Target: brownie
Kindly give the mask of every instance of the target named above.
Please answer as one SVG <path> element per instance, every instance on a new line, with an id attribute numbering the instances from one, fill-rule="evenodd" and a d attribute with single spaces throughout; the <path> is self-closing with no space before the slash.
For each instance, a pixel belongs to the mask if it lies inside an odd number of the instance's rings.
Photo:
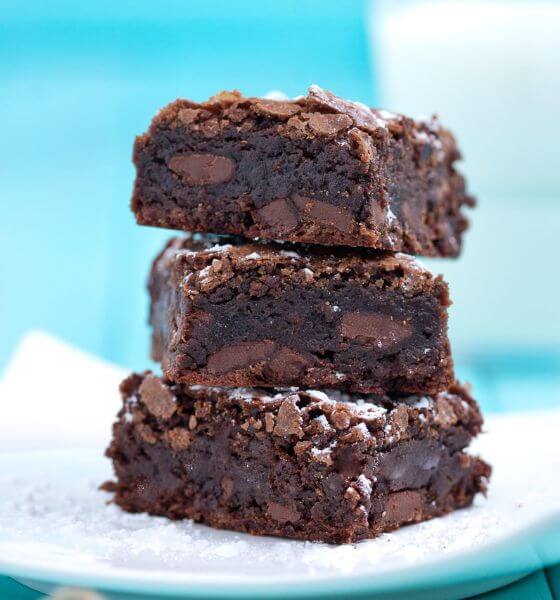
<path id="1" fill-rule="evenodd" d="M 172 239 L 154 262 L 149 281 L 151 300 L 150 320 L 153 330 L 152 357 L 161 363 L 166 377 L 171 381 L 202 385 L 279 387 L 295 385 L 302 387 L 330 387 L 363 392 L 383 393 L 392 392 L 433 393 L 445 390 L 455 380 L 447 332 L 447 308 L 450 303 L 447 284 L 408 255 L 383 253 L 367 249 L 268 243 L 249 243 L 241 238 L 194 235 L 194 238 Z"/>
<path id="2" fill-rule="evenodd" d="M 218 388 L 168 383 L 148 372 L 128 377 L 120 386 L 124 404 L 113 430 L 113 440 L 106 454 L 113 460 L 117 481 L 105 484 L 105 489 L 114 492 L 114 502 L 127 511 L 167 516 L 172 519 L 189 518 L 215 527 L 257 534 L 344 544 L 375 536 L 409 523 L 430 519 L 469 505 L 477 492 L 484 492 L 491 468 L 483 461 L 462 451 L 481 428 L 482 418 L 476 403 L 459 383 L 434 396 L 362 396 L 335 391 Z"/>
<path id="3" fill-rule="evenodd" d="M 155 117 L 147 133 L 136 139 L 133 159 L 138 171 L 131 204 L 138 223 L 188 231 L 238 234 L 246 237 L 335 245 L 361 246 L 428 256 L 457 256 L 460 252 L 462 234 L 468 223 L 461 209 L 475 202 L 465 191 L 465 182 L 454 166 L 460 155 L 453 136 L 434 119 L 420 121 L 341 99 L 313 85 L 307 96 L 290 101 L 247 98 L 236 92 L 223 92 L 203 103 L 180 99 L 170 104 Z"/>

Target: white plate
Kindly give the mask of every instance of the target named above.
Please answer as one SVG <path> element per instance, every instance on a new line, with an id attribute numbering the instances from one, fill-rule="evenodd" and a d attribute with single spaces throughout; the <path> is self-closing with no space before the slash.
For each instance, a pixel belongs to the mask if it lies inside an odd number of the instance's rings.
<path id="1" fill-rule="evenodd" d="M 107 503 L 108 495 L 97 490 L 98 484 L 111 476 L 110 466 L 100 450 L 0 453 L 0 572 L 42 584 L 69 584 L 123 592 L 190 597 L 280 597 L 363 594 L 386 597 L 407 590 L 424 591 L 429 597 L 437 588 L 439 597 L 478 592 L 500 585 L 532 570 L 560 560 L 560 411 L 489 417 L 486 432 L 476 443 L 475 451 L 493 464 L 494 472 L 487 500 L 480 497 L 473 507 L 430 522 L 411 526 L 371 541 L 337 547 L 218 531 L 188 522 L 171 522 L 162 518 L 127 514 Z"/>

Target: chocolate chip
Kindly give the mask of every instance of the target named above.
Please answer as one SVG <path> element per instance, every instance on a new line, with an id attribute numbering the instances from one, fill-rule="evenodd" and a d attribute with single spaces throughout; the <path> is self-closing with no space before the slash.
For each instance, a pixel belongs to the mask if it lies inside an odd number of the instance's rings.
<path id="1" fill-rule="evenodd" d="M 247 342 L 225 347 L 212 354 L 207 361 L 208 370 L 217 374 L 221 374 L 243 368 L 265 360 L 273 354 L 275 347 L 275 342 L 268 340 Z"/>
<path id="2" fill-rule="evenodd" d="M 350 233 L 354 228 L 355 222 L 351 213 L 344 209 L 324 202 L 297 195 L 292 199 L 301 216 L 307 221 L 320 223 L 324 225 L 332 227 L 344 233 Z"/>
<path id="3" fill-rule="evenodd" d="M 297 227 L 299 221 L 297 213 L 293 206 L 285 199 L 276 199 L 265 206 L 255 211 L 256 220 L 261 221 L 271 227 L 277 228 L 283 233 L 287 233 Z"/>
<path id="4" fill-rule="evenodd" d="M 285 398 L 279 409 L 274 430 L 274 434 L 279 436 L 286 437 L 292 435 L 302 437 L 303 433 L 302 424 L 302 417 L 301 412 L 296 403 L 299 398 L 297 395 L 292 395 Z"/>
<path id="5" fill-rule="evenodd" d="M 433 440 L 413 440 L 406 442 L 401 442 L 385 453 L 381 455 L 379 463 L 381 478 L 387 482 L 390 491 L 398 491 L 408 488 L 418 488 L 426 486 L 440 462 L 442 453 L 438 442 Z"/>
<path id="6" fill-rule="evenodd" d="M 163 436 L 165 440 L 169 443 L 172 449 L 176 451 L 185 450 L 188 448 L 191 442 L 191 434 L 186 428 L 176 427 L 165 432 Z"/>
<path id="7" fill-rule="evenodd" d="M 270 517 L 274 520 L 281 523 L 291 522 L 294 523 L 298 521 L 301 517 L 299 511 L 293 506 L 288 506 L 284 505 L 274 502 L 268 502 L 267 507 L 267 511 Z"/>
<path id="8" fill-rule="evenodd" d="M 230 180 L 233 176 L 235 172 L 235 162 L 230 158 L 212 154 L 186 154 L 184 155 L 177 155 L 171 158 L 168 163 L 168 167 L 178 175 L 182 177 L 187 184 L 192 185 L 204 185 L 224 183 Z"/>
<path id="9" fill-rule="evenodd" d="M 300 106 L 291 102 L 277 101 L 269 100 L 271 101 L 261 100 L 254 103 L 254 110 L 259 113 L 264 114 L 282 119 L 287 119 L 298 113 L 302 110 Z"/>
<path id="10" fill-rule="evenodd" d="M 296 381 L 302 377 L 309 365 L 309 361 L 304 356 L 292 349 L 287 347 L 282 347 L 272 358 L 266 366 L 264 371 L 264 375 L 272 380 L 287 382 Z"/>
<path id="11" fill-rule="evenodd" d="M 408 490 L 400 492 L 389 494 L 386 501 L 385 508 L 382 518 L 383 525 L 388 525 L 397 526 L 403 523 L 421 520 L 424 507 L 424 498 L 421 492 Z"/>
<path id="12" fill-rule="evenodd" d="M 309 115 L 308 122 L 309 126 L 316 134 L 327 137 L 334 137 L 341 131 L 349 128 L 352 124 L 352 119 L 348 116 L 344 114 L 313 113 Z"/>
<path id="13" fill-rule="evenodd" d="M 170 388 L 164 385 L 160 379 L 149 373 L 144 379 L 139 388 L 142 401 L 150 413 L 158 419 L 169 419 L 175 413 L 176 407 L 174 396 Z"/>
<path id="14" fill-rule="evenodd" d="M 373 341 L 374 345 L 380 349 L 385 349 L 397 346 L 410 337 L 412 333 L 410 325 L 396 318 L 391 315 L 378 313 L 366 313 L 354 312 L 345 314 L 342 318 L 341 325 L 341 333 L 343 337 L 354 339 L 360 338 Z"/>

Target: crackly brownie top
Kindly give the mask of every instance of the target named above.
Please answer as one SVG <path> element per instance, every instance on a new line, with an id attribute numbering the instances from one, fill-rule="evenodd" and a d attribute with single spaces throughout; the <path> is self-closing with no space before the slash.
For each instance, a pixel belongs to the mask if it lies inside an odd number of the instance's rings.
<path id="1" fill-rule="evenodd" d="M 415 145 L 435 164 L 444 162 L 451 163 L 460 157 L 454 138 L 449 131 L 441 127 L 436 117 L 426 120 L 416 120 L 384 110 L 372 109 L 361 103 L 342 99 L 314 84 L 309 88 L 307 96 L 286 100 L 246 97 L 237 91 L 220 93 L 201 103 L 179 99 L 165 107 L 153 120 L 150 131 L 160 128 L 187 128 L 191 131 L 200 133 L 204 137 L 213 138 L 232 126 L 248 132 L 255 126 L 255 122 L 264 119 L 278 123 L 278 134 L 284 137 L 296 139 L 320 137 L 339 141 L 350 146 L 363 163 L 369 163 L 375 161 L 377 151 L 372 139 L 406 138 Z M 232 162 L 226 157 L 221 157 L 219 163 L 212 163 L 211 177 L 218 181 L 205 181 L 205 177 L 210 177 L 210 170 L 191 163 L 197 159 L 190 157 L 177 157 L 175 163 L 170 165 L 173 170 L 200 179 L 191 183 L 214 183 L 231 176 Z"/>
<path id="2" fill-rule="evenodd" d="M 378 448 L 387 447 L 417 437 L 446 437 L 461 429 L 471 438 L 481 431 L 482 418 L 477 404 L 465 386 L 455 382 L 448 391 L 432 396 L 402 395 L 383 396 L 371 394 L 350 394 L 335 390 L 317 390 L 293 388 L 270 390 L 255 388 L 223 388 L 169 383 L 147 371 L 141 375 L 133 374 L 121 383 L 121 391 L 124 401 L 123 418 L 138 424 L 146 419 L 164 429 L 185 428 L 185 435 L 201 421 L 217 419 L 219 414 L 235 412 L 244 429 L 289 438 L 293 441 L 319 438 L 325 444 L 341 438 L 344 443 L 367 440 L 368 444 Z M 321 457 L 321 448 L 314 453 Z M 462 443 L 469 443 L 464 436 Z"/>
<path id="3" fill-rule="evenodd" d="M 207 293 L 231 280 L 236 274 L 252 272 L 263 277 L 278 276 L 287 277 L 302 285 L 318 284 L 354 279 L 365 285 L 372 283 L 383 289 L 392 287 L 412 296 L 424 291 L 429 291 L 436 287 L 444 305 L 449 305 L 447 286 L 440 276 L 436 276 L 414 257 L 401 253 L 391 253 L 362 248 L 351 249 L 342 247 L 272 242 L 252 242 L 237 236 L 220 236 L 209 234 L 196 234 L 172 238 L 154 262 L 153 273 L 180 278 L 185 292 Z"/>

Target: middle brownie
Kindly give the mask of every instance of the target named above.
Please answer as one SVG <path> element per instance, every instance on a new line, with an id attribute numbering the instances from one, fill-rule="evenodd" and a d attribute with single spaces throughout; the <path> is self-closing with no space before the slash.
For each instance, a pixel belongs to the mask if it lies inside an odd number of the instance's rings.
<path id="1" fill-rule="evenodd" d="M 296 386 L 342 388 L 353 391 L 379 393 L 406 392 L 432 394 L 447 389 L 454 379 L 447 329 L 447 308 L 450 303 L 447 284 L 409 256 L 401 254 L 385 254 L 365 249 L 356 250 L 284 244 L 257 244 L 230 237 L 196 236 L 192 238 L 173 238 L 153 264 L 149 284 L 152 304 L 150 319 L 153 330 L 152 357 L 161 362 L 166 377 L 174 382 L 226 386 L 258 386 L 273 387 Z"/>

